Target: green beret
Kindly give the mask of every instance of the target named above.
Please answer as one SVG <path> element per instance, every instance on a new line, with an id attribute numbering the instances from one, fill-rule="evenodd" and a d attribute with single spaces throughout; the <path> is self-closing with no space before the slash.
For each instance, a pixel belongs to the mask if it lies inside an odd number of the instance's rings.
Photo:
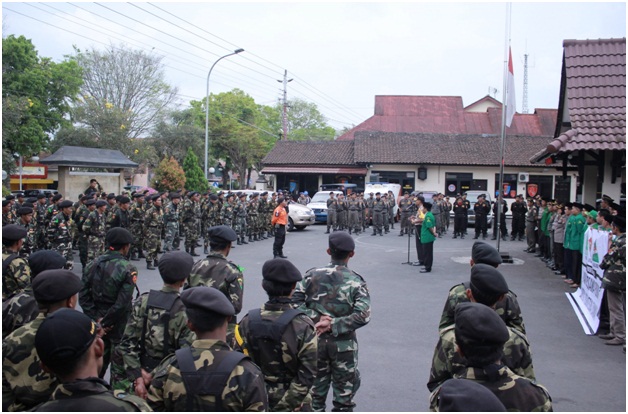
<path id="1" fill-rule="evenodd" d="M 79 292 L 82 287 L 81 279 L 74 273 L 70 270 L 62 269 L 43 270 L 32 282 L 32 287 L 35 299 L 39 302 L 53 303 L 67 299 Z"/>
<path id="2" fill-rule="evenodd" d="M 133 237 L 131 233 L 127 229 L 119 227 L 111 228 L 106 234 L 105 239 L 107 245 L 122 245 L 129 244 L 133 243 Z"/>
<path id="3" fill-rule="evenodd" d="M 159 259 L 158 268 L 163 281 L 166 283 L 171 284 L 184 280 L 189 276 L 194 264 L 193 258 L 189 253 L 181 251 L 172 251 L 165 254 Z"/>
<path id="4" fill-rule="evenodd" d="M 27 230 L 22 226 L 15 224 L 9 224 L 2 228 L 2 240 L 17 241 L 23 239 L 27 234 Z"/>
<path id="5" fill-rule="evenodd" d="M 196 287 L 190 288 L 182 292 L 181 297 L 186 309 L 194 311 L 215 313 L 226 316 L 232 316 L 235 314 L 235 310 L 232 304 L 222 292 L 212 287 L 200 286 Z"/>
<path id="6" fill-rule="evenodd" d="M 29 255 L 28 260 L 29 266 L 31 270 L 31 275 L 33 279 L 40 273 L 47 270 L 58 269 L 62 269 L 66 264 L 66 259 L 56 251 L 52 250 L 39 250 Z"/>
<path id="7" fill-rule="evenodd" d="M 339 232 L 334 232 L 329 235 L 329 248 L 334 251 L 340 251 L 349 252 L 355 250 L 355 243 L 351 235 L 346 232 L 342 231 L 337 231 Z"/>
<path id="8" fill-rule="evenodd" d="M 472 293 L 476 301 L 484 304 L 488 306 L 492 306 L 498 300 L 500 296 L 509 292 L 508 286 L 502 274 L 497 269 L 490 265 L 479 263 L 481 264 L 476 264 L 471 268 L 470 287 Z"/>
<path id="9" fill-rule="evenodd" d="M 493 309 L 483 304 L 471 302 L 465 302 L 457 305 L 455 309 L 455 333 L 456 339 L 465 343 L 502 345 L 509 339 L 510 335 L 509 331 L 505 323 Z"/>
<path id="10" fill-rule="evenodd" d="M 493 392 L 483 385 L 472 380 L 464 379 L 456 379 L 452 378 L 444 382 L 440 388 L 438 411 L 441 412 L 503 412 L 507 411 L 504 405 Z"/>
<path id="11" fill-rule="evenodd" d="M 302 276 L 298 269 L 289 261 L 285 259 L 278 258 L 276 259 L 272 259 L 265 262 L 262 269 L 262 273 L 263 279 L 276 282 L 287 283 L 287 284 L 297 282 L 302 280 Z"/>
<path id="12" fill-rule="evenodd" d="M 487 264 L 496 267 L 502 263 L 502 259 L 500 254 L 497 249 L 490 245 L 486 243 L 480 242 L 474 242 L 472 249 L 472 257 L 473 261 L 477 264 Z"/>
<path id="13" fill-rule="evenodd" d="M 83 313 L 74 309 L 62 308 L 51 314 L 43 321 L 37 331 L 35 338 L 35 347 L 41 362 L 53 371 L 77 360 L 87 351 L 97 337 L 97 328 L 96 323 Z"/>
<path id="14" fill-rule="evenodd" d="M 209 240 L 212 242 L 222 244 L 226 244 L 233 241 L 237 240 L 237 235 L 233 229 L 228 226 L 224 225 L 214 226 L 209 228 L 208 231 Z"/>

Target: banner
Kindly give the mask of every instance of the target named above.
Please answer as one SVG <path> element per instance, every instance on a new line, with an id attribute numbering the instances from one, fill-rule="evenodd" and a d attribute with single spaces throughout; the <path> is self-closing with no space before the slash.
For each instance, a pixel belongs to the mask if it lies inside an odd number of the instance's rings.
<path id="1" fill-rule="evenodd" d="M 599 266 L 608 250 L 609 238 L 609 232 L 597 230 L 589 229 L 585 232 L 583 246 L 582 275 L 582 280 L 579 288 L 573 293 L 566 293 L 579 320 L 584 330 L 587 335 L 594 335 L 597 331 L 599 324 L 600 309 L 604 290 L 602 286 L 603 271 Z"/>

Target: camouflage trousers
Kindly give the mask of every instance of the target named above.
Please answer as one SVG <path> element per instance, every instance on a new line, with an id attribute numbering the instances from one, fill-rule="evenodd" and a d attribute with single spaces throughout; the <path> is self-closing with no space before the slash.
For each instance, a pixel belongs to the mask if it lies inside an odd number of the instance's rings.
<path id="1" fill-rule="evenodd" d="M 238 236 L 242 238 L 246 236 L 247 234 L 248 229 L 247 222 L 245 217 L 236 217 L 234 221 L 234 230 Z"/>
<path id="2" fill-rule="evenodd" d="M 180 244 L 180 240 L 179 223 L 177 222 L 169 222 L 165 224 L 164 250 L 165 251 L 173 251 L 179 248 Z"/>
<path id="3" fill-rule="evenodd" d="M 105 241 L 104 236 L 95 236 L 89 235 L 87 243 L 88 248 L 87 253 L 87 261 L 88 263 L 101 255 L 105 253 Z"/>
<path id="4" fill-rule="evenodd" d="M 78 245 L 77 243 L 79 254 L 79 258 L 83 268 L 85 267 L 87 262 L 88 262 L 88 252 L 89 248 L 88 243 L 88 238 L 87 236 L 83 234 L 79 234 L 77 239 Z"/>
<path id="5" fill-rule="evenodd" d="M 259 234 L 259 216 L 257 215 L 249 215 L 247 219 L 248 227 L 248 235 L 250 236 L 254 236 L 258 234 Z"/>
<path id="6" fill-rule="evenodd" d="M 112 344 L 112 347 L 108 349 L 111 353 L 110 382 L 112 389 L 117 391 L 121 390 L 128 394 L 132 394 L 134 392 L 133 385 L 134 379 L 127 377 L 124 366 L 123 356 L 117 344 Z"/>
<path id="7" fill-rule="evenodd" d="M 158 228 L 149 228 L 145 234 L 144 241 L 144 246 L 146 258 L 146 262 L 152 262 L 156 260 L 158 254 L 161 250 L 161 230 Z"/>
<path id="8" fill-rule="evenodd" d="M 360 386 L 360 375 L 358 369 L 358 344 L 356 339 L 340 339 L 334 338 L 327 334 L 318 338 L 318 371 L 312 389 L 312 410 L 317 411 L 325 411 L 328 391 L 331 383 L 333 394 L 333 411 L 352 411 L 355 406 L 353 399 Z"/>
<path id="9" fill-rule="evenodd" d="M 73 267 L 73 256 L 72 243 L 71 239 L 66 242 L 61 242 L 55 241 L 50 243 L 50 249 L 58 252 L 62 256 L 66 259 L 66 264 L 65 268 L 71 270 Z"/>
<path id="10" fill-rule="evenodd" d="M 132 244 L 130 254 L 138 253 L 142 251 L 143 245 L 143 231 L 142 222 L 133 222 L 129 229 L 133 237 L 134 243 Z"/>
<path id="11" fill-rule="evenodd" d="M 196 242 L 200 239 L 200 231 L 199 226 L 197 221 L 193 221 L 189 223 L 184 223 L 183 228 L 184 226 L 184 231 L 186 236 L 185 239 L 185 248 L 192 248 L 196 246 Z"/>

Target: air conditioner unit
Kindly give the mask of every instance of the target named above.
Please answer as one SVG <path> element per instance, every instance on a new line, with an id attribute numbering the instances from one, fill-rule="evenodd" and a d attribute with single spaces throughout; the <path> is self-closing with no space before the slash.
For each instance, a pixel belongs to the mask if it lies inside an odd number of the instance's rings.
<path id="1" fill-rule="evenodd" d="M 518 181 L 522 183 L 526 183 L 529 182 L 529 173 L 521 172 L 518 175 Z"/>

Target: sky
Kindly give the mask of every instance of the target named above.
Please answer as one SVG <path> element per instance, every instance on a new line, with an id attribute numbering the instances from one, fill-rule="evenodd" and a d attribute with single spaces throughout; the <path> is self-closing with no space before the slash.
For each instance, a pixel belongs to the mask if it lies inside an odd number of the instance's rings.
<path id="1" fill-rule="evenodd" d="M 182 106 L 205 97 L 208 71 L 217 59 L 241 47 L 246 51 L 221 60 L 212 70 L 209 82 L 210 93 L 222 93 L 238 87 L 262 105 L 275 105 L 283 96 L 282 78 L 287 69 L 287 100 L 298 98 L 315 104 L 331 126 L 338 129 L 357 125 L 373 115 L 375 95 L 461 96 L 465 107 L 489 94 L 502 101 L 506 36 L 507 4 L 494 2 L 477 3 L 377 2 L 204 2 L 200 3 L 138 2 L 121 3 L 63 2 L 40 3 L 4 1 L 2 5 L 3 35 L 23 35 L 32 41 L 41 56 L 60 61 L 73 52 L 73 45 L 83 50 L 123 44 L 161 57 L 167 82 L 178 88 L 178 102 Z M 592 2 L 528 3 L 512 2 L 509 34 L 513 58 L 517 112 L 522 111 L 524 55 L 528 54 L 528 108 L 531 114 L 535 108 L 558 108 L 564 39 L 626 38 L 626 4 Z"/>

